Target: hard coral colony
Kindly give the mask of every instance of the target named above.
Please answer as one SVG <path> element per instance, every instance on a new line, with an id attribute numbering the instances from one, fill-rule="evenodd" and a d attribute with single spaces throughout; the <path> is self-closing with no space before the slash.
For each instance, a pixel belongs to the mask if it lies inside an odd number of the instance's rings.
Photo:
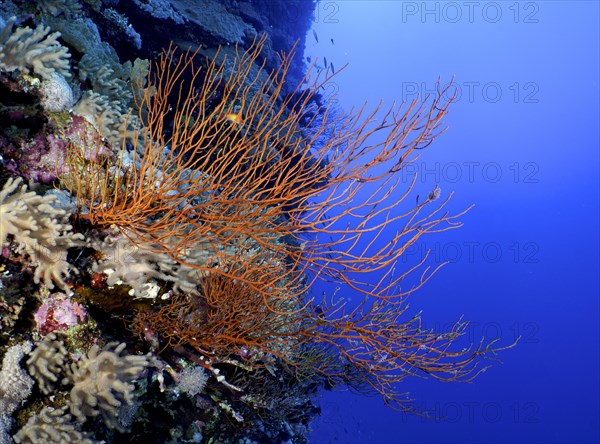
<path id="1" fill-rule="evenodd" d="M 204 1 L 205 15 L 198 17 L 186 2 L 161 0 L 108 1 L 42 0 L 34 2 L 7 1 L 0 4 L 0 181 L 0 240 L 2 244 L 0 287 L 0 444 L 28 442 L 307 442 L 310 421 L 319 411 L 312 398 L 319 389 L 341 387 L 379 395 L 394 409 L 417 411 L 398 385 L 407 376 L 426 374 L 444 381 L 470 381 L 483 370 L 478 359 L 499 349 L 483 343 L 469 350 L 457 344 L 467 324 L 459 321 L 447 332 L 424 330 L 419 315 L 409 316 L 405 298 L 438 271 L 427 267 L 427 256 L 401 273 L 396 265 L 405 250 L 427 235 L 459 227 L 461 214 L 450 215 L 437 185 L 424 202 L 409 205 L 413 182 L 404 190 L 399 175 L 442 131 L 441 121 L 451 100 L 442 90 L 432 99 L 397 108 L 343 114 L 327 103 L 318 91 L 331 78 L 328 72 L 300 74 L 294 52 L 274 52 L 279 40 L 274 37 L 278 8 L 240 13 L 215 1 Z M 341 294 L 361 294 L 361 303 L 350 303 L 336 292 L 318 297 L 310 289 L 322 281 L 335 282 Z M 305 19 L 295 38 L 305 35 L 314 5 L 310 2 Z M 171 44 L 156 37 L 161 29 L 174 40 Z"/>

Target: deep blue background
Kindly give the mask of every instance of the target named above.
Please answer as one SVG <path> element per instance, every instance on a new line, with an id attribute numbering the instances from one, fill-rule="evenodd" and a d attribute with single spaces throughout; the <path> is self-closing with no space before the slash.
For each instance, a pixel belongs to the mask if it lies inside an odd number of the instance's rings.
<path id="1" fill-rule="evenodd" d="M 505 364 L 494 366 L 472 384 L 445 384 L 431 380 L 407 380 L 400 389 L 410 391 L 420 404 L 447 419 L 428 420 L 387 410 L 379 398 L 366 398 L 338 392 L 322 397 L 323 415 L 315 424 L 312 443 L 591 443 L 600 442 L 599 290 L 599 14 L 598 1 L 480 2 L 321 1 L 314 26 L 320 42 L 307 35 L 307 55 L 325 57 L 338 68 L 348 61 L 351 66 L 329 83 L 328 91 L 337 91 L 340 106 L 345 109 L 360 103 L 412 99 L 417 89 L 426 95 L 440 76 L 444 83 L 454 76 L 461 93 L 446 121 L 450 127 L 415 164 L 419 175 L 418 190 L 426 194 L 438 182 L 444 193 L 455 191 L 451 207 L 458 210 L 474 203 L 476 207 L 463 218 L 464 228 L 427 239 L 424 246 L 433 249 L 436 261 L 452 260 L 413 300 L 410 308 L 421 309 L 428 327 L 443 326 L 462 314 L 473 323 L 468 332 L 471 338 L 502 336 L 505 345 L 521 334 L 519 346 L 500 355 Z"/>

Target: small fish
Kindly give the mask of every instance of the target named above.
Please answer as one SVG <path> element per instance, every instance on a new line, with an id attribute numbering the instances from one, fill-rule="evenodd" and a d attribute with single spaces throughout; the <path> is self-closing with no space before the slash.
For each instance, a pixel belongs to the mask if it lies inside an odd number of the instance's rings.
<path id="1" fill-rule="evenodd" d="M 307 56 L 306 58 L 308 62 L 308 63 L 312 63 L 312 60 L 310 56 Z"/>
<path id="2" fill-rule="evenodd" d="M 327 60 L 325 56 L 324 58 L 324 65 L 326 69 L 327 67 Z"/>
<path id="3" fill-rule="evenodd" d="M 329 39 L 331 40 L 332 45 L 334 45 L 334 39 L 333 38 Z"/>
<path id="4" fill-rule="evenodd" d="M 330 68 L 331 66 L 332 73 L 335 73 L 335 69 L 333 63 L 330 63 Z"/>
<path id="5" fill-rule="evenodd" d="M 313 30 L 313 35 L 314 37 L 316 42 L 319 43 L 319 40 L 317 34 L 315 30 Z"/>
<path id="6" fill-rule="evenodd" d="M 240 114 L 238 113 L 229 113 L 225 115 L 226 119 L 233 123 L 238 124 L 242 124 L 243 122 L 243 120 Z"/>

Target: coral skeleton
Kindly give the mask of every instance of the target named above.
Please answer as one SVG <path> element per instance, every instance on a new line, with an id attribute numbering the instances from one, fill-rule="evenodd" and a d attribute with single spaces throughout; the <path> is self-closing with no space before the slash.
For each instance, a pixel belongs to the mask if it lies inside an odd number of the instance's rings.
<path id="1" fill-rule="evenodd" d="M 34 381 L 29 376 L 25 370 L 20 367 L 19 363 L 22 358 L 31 351 L 32 346 L 31 342 L 27 341 L 15 345 L 9 348 L 5 354 L 2 363 L 2 370 L 0 374 L 0 412 L 11 413 L 25 400 L 31 391 Z"/>

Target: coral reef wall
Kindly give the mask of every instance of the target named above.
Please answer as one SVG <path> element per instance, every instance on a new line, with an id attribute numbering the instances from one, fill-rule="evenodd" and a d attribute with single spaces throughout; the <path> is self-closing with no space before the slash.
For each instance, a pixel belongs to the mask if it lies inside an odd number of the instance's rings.
<path id="1" fill-rule="evenodd" d="M 427 282 L 442 265 L 429 268 L 426 257 L 404 268 L 398 259 L 423 237 L 460 227 L 460 215 L 444 209 L 452 196 L 437 187 L 421 199 L 399 175 L 444 130 L 442 122 L 453 99 L 445 87 L 434 97 L 372 110 L 362 105 L 344 113 L 321 93 L 334 67 L 304 66 L 302 55 L 315 4 L 313 0 L 9 0 L 0 2 L 0 394 L 0 444 L 37 443 L 307 443 L 311 422 L 318 414 L 317 393 L 339 387 L 381 396 L 385 403 L 404 412 L 416 410 L 398 385 L 406 377 L 419 376 L 454 382 L 470 381 L 483 371 L 479 359 L 501 350 L 483 340 L 468 348 L 457 340 L 466 333 L 466 323 L 458 319 L 447 332 L 424 329 L 419 313 L 409 316 L 407 297 Z M 329 294 L 311 286 L 319 280 L 337 285 Z"/>
<path id="2" fill-rule="evenodd" d="M 157 252 L 140 251 L 123 235 L 74 225 L 76 211 L 70 195 L 57 186 L 59 177 L 68 186 L 84 168 L 95 162 L 114 162 L 125 132 L 136 128 L 134 85 L 145 85 L 149 62 L 171 44 L 211 57 L 218 51 L 233 58 L 236 46 L 243 50 L 264 37 L 259 63 L 267 70 L 279 68 L 281 52 L 297 51 L 285 77 L 292 91 L 304 75 L 303 44 L 316 2 L 311 0 L 280 2 L 265 0 L 238 1 L 232 0 L 12 0 L 0 2 L 0 361 L 0 443 L 131 442 L 235 442 L 242 435 L 281 443 L 295 435 L 301 443 L 309 417 L 317 412 L 300 390 L 294 401 L 286 401 L 296 416 L 278 424 L 247 419 L 242 427 L 243 415 L 221 391 L 233 388 L 212 364 L 176 357 L 170 360 L 155 358 L 135 345 L 118 342 L 133 335 L 123 323 L 123 314 L 146 308 L 157 295 L 194 292 L 198 273 Z M 65 163 L 68 148 L 81 150 L 84 166 Z M 247 394 L 243 404 L 263 403 L 258 394 Z M 150 439 L 146 428 L 153 422 L 156 435 Z M 148 332 L 146 342 L 154 345 L 152 333 Z M 164 293 L 165 282 L 172 288 Z"/>

